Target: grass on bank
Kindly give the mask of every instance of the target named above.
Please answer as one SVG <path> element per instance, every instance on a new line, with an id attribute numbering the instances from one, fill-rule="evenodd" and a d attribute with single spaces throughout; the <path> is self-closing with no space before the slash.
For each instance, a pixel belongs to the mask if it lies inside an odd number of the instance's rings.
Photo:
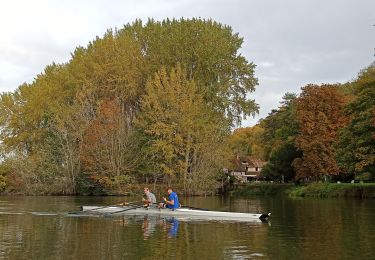
<path id="1" fill-rule="evenodd" d="M 236 188 L 231 191 L 231 195 L 238 196 L 251 196 L 264 195 L 268 196 L 281 195 L 286 195 L 292 197 L 317 197 L 321 198 L 336 197 L 369 198 L 375 198 L 375 183 L 313 183 L 297 186 L 293 184 L 261 183 L 251 183 L 247 184 L 237 185 Z"/>
<path id="2" fill-rule="evenodd" d="M 300 186 L 296 186 L 288 192 L 289 196 L 294 197 L 318 197 L 322 198 L 331 197 L 343 197 L 366 198 L 375 198 L 375 183 L 313 183 L 306 185 Z"/>
<path id="3" fill-rule="evenodd" d="M 277 183 L 279 184 L 271 183 L 250 183 L 248 184 L 244 184 L 236 185 L 236 188 L 231 191 L 231 195 L 238 196 L 243 196 L 264 195 L 270 195 L 270 196 L 282 194 L 286 193 L 287 191 L 288 190 L 294 187 L 294 184 L 283 184 Z"/>

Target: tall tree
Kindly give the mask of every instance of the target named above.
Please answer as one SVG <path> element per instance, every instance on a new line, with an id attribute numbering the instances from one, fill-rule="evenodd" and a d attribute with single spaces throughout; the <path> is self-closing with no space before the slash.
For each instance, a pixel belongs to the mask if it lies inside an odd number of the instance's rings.
<path id="1" fill-rule="evenodd" d="M 295 106 L 296 94 L 292 93 L 286 93 L 283 98 L 281 105 L 278 109 L 273 110 L 265 119 L 260 122 L 260 124 L 264 129 L 264 133 L 262 137 L 262 141 L 265 152 L 265 156 L 268 161 L 266 165 L 262 170 L 262 175 L 275 180 L 288 181 L 293 180 L 295 176 L 295 171 L 291 163 L 297 158 L 301 157 L 301 152 L 298 151 L 294 143 L 296 137 L 298 133 L 298 126 L 295 113 Z"/>
<path id="2" fill-rule="evenodd" d="M 202 181 L 214 172 L 218 172 L 220 161 L 213 155 L 214 160 L 207 157 L 207 153 L 217 154 L 220 150 L 220 142 L 224 133 L 213 112 L 211 112 L 205 104 L 201 95 L 199 95 L 196 84 L 192 81 L 187 79 L 186 73 L 179 64 L 176 69 L 172 69 L 169 75 L 164 68 L 154 76 L 156 77 L 149 81 L 146 88 L 146 95 L 142 97 L 141 110 L 137 123 L 138 130 L 144 134 L 143 140 L 147 142 L 146 154 L 153 165 L 152 169 L 158 173 L 163 173 L 170 181 L 176 177 L 181 179 L 186 191 L 190 188 L 193 180 L 198 181 Z M 207 166 L 203 172 L 200 165 Z M 206 146 L 211 146 L 211 151 L 206 150 Z M 199 174 L 198 179 L 194 176 Z M 206 161 L 202 162 L 203 157 Z"/>
<path id="3" fill-rule="evenodd" d="M 139 114 L 142 98 L 146 93 L 146 82 L 163 67 L 168 71 L 180 64 L 186 70 L 185 79 L 196 83 L 196 96 L 205 104 L 204 109 L 209 119 L 205 128 L 223 137 L 232 125 L 241 122 L 241 115 L 247 116 L 256 113 L 258 108 L 254 100 L 249 99 L 248 93 L 253 91 L 257 83 L 254 73 L 254 64 L 247 61 L 239 52 L 243 40 L 229 27 L 210 20 L 194 19 L 156 21 L 150 20 L 145 24 L 139 21 L 129 24 L 118 30 L 108 30 L 102 38 L 98 37 L 85 47 L 77 47 L 70 61 L 64 64 L 51 64 L 29 84 L 23 84 L 13 93 L 3 93 L 0 102 L 0 143 L 3 154 L 16 169 L 21 167 L 26 187 L 35 180 L 47 189 L 51 186 L 55 190 L 61 189 L 61 193 L 75 193 L 77 184 L 89 176 L 99 176 L 103 177 L 124 176 L 130 180 L 128 174 L 135 173 L 138 168 L 132 166 L 120 167 L 113 167 L 109 170 L 93 172 L 94 168 L 85 163 L 86 168 L 82 168 L 82 159 L 86 160 L 90 158 L 95 162 L 103 162 L 99 159 L 108 158 L 103 154 L 99 155 L 100 148 L 107 147 L 111 139 L 109 135 L 112 131 L 107 121 L 103 119 L 105 107 L 119 111 L 118 127 L 125 130 L 116 132 L 116 136 L 121 136 L 119 143 L 126 144 L 133 139 L 134 118 Z M 121 149 L 116 151 L 115 161 L 119 162 L 135 160 L 138 154 L 133 153 L 133 158 L 128 158 L 128 145 L 120 145 Z M 190 161 L 197 157 L 199 153 L 186 152 L 185 160 Z M 101 134 L 100 138 L 91 138 L 91 129 Z M 214 156 L 207 156 L 207 160 L 220 161 Z M 89 175 L 82 174 L 84 169 L 89 169 Z M 102 164 L 100 169 L 110 169 Z M 16 162 L 24 162 L 23 168 Z M 116 105 L 110 104 L 109 100 L 115 101 Z M 161 153 L 154 156 L 165 156 Z M 45 173 L 44 178 L 38 178 Z"/>
<path id="4" fill-rule="evenodd" d="M 65 157 L 60 149 L 62 144 L 57 139 L 66 139 L 66 136 L 54 131 L 54 112 L 59 111 L 59 115 L 69 114 L 70 109 L 66 107 L 67 103 L 73 101 L 67 97 L 71 94 L 69 88 L 65 88 L 67 82 L 69 82 L 65 65 L 59 65 L 53 64 L 46 67 L 44 73 L 39 75 L 32 84 L 23 84 L 15 93 L 9 94 L 4 94 L 1 103 L 1 110 L 5 113 L 4 121 L 0 123 L 5 126 L 1 136 L 7 156 L 13 163 L 15 169 L 13 177 L 20 179 L 24 182 L 23 192 L 33 193 L 33 186 L 35 187 L 34 191 L 39 190 L 43 193 L 49 193 L 48 189 L 54 193 L 70 193 L 74 192 L 74 177 L 77 172 L 76 168 L 72 173 L 69 162 L 64 159 L 72 157 Z M 43 189 L 39 189 L 40 186 L 44 186 Z"/>
<path id="5" fill-rule="evenodd" d="M 238 33 L 234 33 L 230 26 L 223 25 L 212 20 L 188 19 L 171 20 L 167 19 L 161 22 L 150 20 L 144 25 L 139 21 L 125 27 L 119 34 L 132 32 L 140 43 L 146 62 L 149 75 L 159 70 L 162 65 L 168 70 L 174 67 L 179 63 L 187 69 L 187 79 L 195 81 L 200 92 L 209 106 L 229 119 L 232 124 L 240 123 L 243 116 L 253 115 L 258 112 L 258 107 L 254 100 L 248 99 L 248 94 L 253 91 L 258 83 L 254 75 L 255 64 L 247 61 L 239 52 L 244 39 L 239 37 Z"/>
<path id="6" fill-rule="evenodd" d="M 347 120 L 343 113 L 343 109 L 346 103 L 346 98 L 338 90 L 338 85 L 326 85 L 308 85 L 302 88 L 302 92 L 296 103 L 296 117 L 299 127 L 299 133 L 295 141 L 296 146 L 303 154 L 302 158 L 295 159 L 293 163 L 297 173 L 296 178 L 299 179 L 306 177 L 310 177 L 316 179 L 320 179 L 324 176 L 329 175 L 338 175 L 340 171 L 335 159 L 335 152 L 334 143 L 337 137 L 338 131 L 345 126 Z"/>
<path id="7" fill-rule="evenodd" d="M 345 109 L 345 113 L 350 120 L 349 124 L 340 131 L 339 140 L 337 146 L 337 158 L 339 165 L 346 169 L 351 174 L 355 174 L 356 178 L 367 180 L 375 180 L 375 65 L 373 64 L 360 73 L 358 79 L 351 83 L 354 90 L 354 100 L 349 103 Z"/>
<path id="8" fill-rule="evenodd" d="M 270 159 L 269 158 L 274 149 L 279 149 L 282 145 L 287 144 L 294 143 L 295 138 L 298 132 L 298 125 L 295 117 L 295 101 L 297 96 L 293 93 L 287 93 L 283 96 L 283 100 L 280 102 L 281 106 L 277 109 L 272 110 L 269 114 L 265 119 L 261 120 L 260 125 L 264 128 L 264 132 L 263 136 L 262 141 L 265 147 L 265 153 L 266 159 Z"/>
<path id="9" fill-rule="evenodd" d="M 127 125 L 125 121 L 127 117 L 120 100 L 116 98 L 107 100 L 102 103 L 95 119 L 90 122 L 83 135 L 82 142 L 82 150 L 80 156 L 82 163 L 82 172 L 106 190 L 122 193 L 131 179 L 130 175 L 135 167 L 137 151 L 134 148 L 134 142 L 130 139 L 132 138 L 131 129 L 126 128 Z"/>

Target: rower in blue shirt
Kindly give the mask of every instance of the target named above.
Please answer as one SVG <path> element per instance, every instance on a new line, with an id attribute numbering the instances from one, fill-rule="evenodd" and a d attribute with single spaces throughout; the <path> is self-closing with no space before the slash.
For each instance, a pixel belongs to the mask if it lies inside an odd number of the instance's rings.
<path id="1" fill-rule="evenodd" d="M 173 190 L 173 189 L 169 187 L 167 190 L 167 191 L 169 195 L 168 200 L 164 197 L 163 196 L 163 200 L 165 207 L 173 210 L 181 207 L 180 206 L 179 200 L 177 195 Z"/>

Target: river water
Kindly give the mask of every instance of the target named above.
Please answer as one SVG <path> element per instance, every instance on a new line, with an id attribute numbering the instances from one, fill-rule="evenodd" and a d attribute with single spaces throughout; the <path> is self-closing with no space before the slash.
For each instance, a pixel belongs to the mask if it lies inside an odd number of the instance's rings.
<path id="1" fill-rule="evenodd" d="M 180 198 L 183 204 L 215 210 L 272 213 L 270 220 L 266 222 L 190 221 L 183 221 L 172 218 L 121 216 L 88 216 L 75 213 L 81 205 L 108 205 L 126 201 L 133 201 L 139 198 L 101 197 L 0 197 L 0 259 L 175 259 L 375 259 L 375 200 L 335 199 L 294 199 L 282 197 L 227 198 L 221 197 L 206 197 Z"/>

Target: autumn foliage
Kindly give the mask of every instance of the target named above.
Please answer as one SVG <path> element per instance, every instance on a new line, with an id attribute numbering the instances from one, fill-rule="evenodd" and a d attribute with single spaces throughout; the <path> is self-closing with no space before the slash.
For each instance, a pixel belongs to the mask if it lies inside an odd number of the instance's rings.
<path id="1" fill-rule="evenodd" d="M 358 78 L 349 83 L 331 85 L 327 84 L 319 85 L 308 85 L 303 87 L 300 95 L 287 93 L 284 97 L 280 107 L 271 111 L 267 117 L 261 120 L 259 124 L 253 127 L 241 129 L 234 131 L 230 139 L 233 154 L 240 152 L 250 154 L 264 158 L 268 161 L 262 171 L 262 175 L 266 180 L 281 181 L 311 182 L 318 181 L 373 181 L 375 177 L 375 158 L 374 154 L 375 140 L 375 103 L 374 65 L 372 65 L 360 72 Z M 248 149 L 253 142 L 261 149 L 254 153 L 255 149 Z"/>
<path id="2" fill-rule="evenodd" d="M 343 108 L 347 102 L 344 96 L 339 93 L 337 85 L 308 85 L 302 89 L 302 92 L 296 103 L 296 117 L 299 128 L 299 132 L 295 141 L 296 146 L 303 154 L 302 158 L 297 158 L 293 163 L 296 170 L 296 179 L 307 178 L 319 179 L 326 175 L 336 175 L 340 173 L 340 170 L 335 159 L 335 150 L 334 146 L 339 130 L 346 124 L 347 120 L 343 113 Z"/>
<path id="3" fill-rule="evenodd" d="M 31 82 L 20 85 L 15 92 L 0 94 L 0 191 L 28 194 L 123 194 L 130 185 L 144 183 L 180 185 L 187 193 L 216 190 L 225 178 L 223 168 L 230 168 L 228 161 L 237 153 L 252 154 L 269 162 L 264 173 L 266 178 L 274 180 L 320 180 L 327 176 L 348 175 L 365 180 L 374 180 L 374 123 L 374 65 L 363 71 L 355 81 L 340 85 L 306 85 L 299 96 L 287 92 L 278 109 L 274 110 L 256 126 L 232 131 L 243 119 L 258 112 L 259 106 L 249 96 L 258 83 L 254 75 L 255 65 L 240 54 L 243 39 L 229 27 L 211 20 L 195 19 L 165 20 L 160 23 L 151 19 L 145 23 L 139 20 L 120 29 L 109 30 L 101 37 L 97 37 L 85 47 L 76 47 L 69 61 L 63 64 L 51 64 Z"/>
<path id="4" fill-rule="evenodd" d="M 244 40 L 229 27 L 211 20 L 195 19 L 166 20 L 158 22 L 151 19 L 144 23 L 140 19 L 119 29 L 109 30 L 101 37 L 97 37 L 85 47 L 76 47 L 69 61 L 63 64 L 52 63 L 30 83 L 23 84 L 13 93 L 2 93 L 0 97 L 0 139 L 1 163 L 6 165 L 0 174 L 0 189 L 10 192 L 14 191 L 27 194 L 123 194 L 127 189 L 127 185 L 149 181 L 179 185 L 192 192 L 199 190 L 216 190 L 226 159 L 219 151 L 226 151 L 226 139 L 230 128 L 240 123 L 242 118 L 257 113 L 258 105 L 247 95 L 256 89 L 257 81 L 254 75 L 255 64 L 246 60 L 239 51 Z"/>

